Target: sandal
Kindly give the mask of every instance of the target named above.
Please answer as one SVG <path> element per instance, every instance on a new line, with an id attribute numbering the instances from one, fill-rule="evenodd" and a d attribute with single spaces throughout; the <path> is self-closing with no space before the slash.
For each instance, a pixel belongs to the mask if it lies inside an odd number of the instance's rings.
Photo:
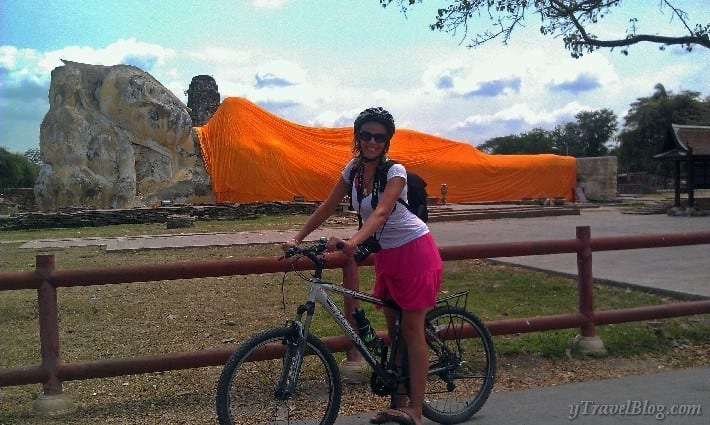
<path id="1" fill-rule="evenodd" d="M 389 420 L 385 412 L 386 411 L 380 411 L 374 416 L 370 418 L 370 423 L 373 424 L 383 424 L 389 421 Z"/>
<path id="2" fill-rule="evenodd" d="M 387 409 L 380 412 L 374 417 L 370 419 L 371 423 L 379 424 L 387 422 L 394 422 L 403 425 L 416 425 L 416 423 L 411 415 L 407 412 L 403 410 L 399 409 Z M 377 420 L 378 422 L 373 422 L 373 420 Z M 381 419 L 384 422 L 379 422 Z"/>

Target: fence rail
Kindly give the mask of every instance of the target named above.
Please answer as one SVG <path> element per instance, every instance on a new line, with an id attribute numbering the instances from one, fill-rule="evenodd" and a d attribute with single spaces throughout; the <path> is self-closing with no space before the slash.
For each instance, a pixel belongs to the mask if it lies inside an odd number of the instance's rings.
<path id="1" fill-rule="evenodd" d="M 41 360 L 41 365 L 0 369 L 0 387 L 42 383 L 45 397 L 62 394 L 62 381 L 87 379 L 222 365 L 231 353 L 233 349 L 217 349 L 85 362 L 62 363 L 60 357 L 57 288 L 227 276 L 282 272 L 290 270 L 290 265 L 273 258 L 259 258 L 232 260 L 187 262 L 73 270 L 56 269 L 54 255 L 38 255 L 36 259 L 36 271 L 0 273 L 0 291 L 34 289 L 38 291 Z M 595 325 L 600 325 L 710 313 L 710 300 L 704 300 L 595 312 L 593 301 L 592 251 L 605 251 L 703 244 L 710 244 L 710 232 L 591 238 L 590 227 L 577 227 L 576 237 L 571 239 L 453 246 L 439 248 L 443 261 L 568 253 L 577 253 L 579 304 L 579 311 L 574 313 L 486 322 L 492 334 L 497 335 L 575 328 L 579 328 L 582 337 L 595 337 Z M 350 342 L 343 335 L 323 338 L 329 348 L 334 352 L 347 351 Z M 343 254 L 328 254 L 328 268 L 342 268 L 346 262 Z M 304 260 L 298 265 L 303 269 L 313 268 L 311 261 Z M 362 265 L 372 265 L 372 258 L 368 258 Z"/>

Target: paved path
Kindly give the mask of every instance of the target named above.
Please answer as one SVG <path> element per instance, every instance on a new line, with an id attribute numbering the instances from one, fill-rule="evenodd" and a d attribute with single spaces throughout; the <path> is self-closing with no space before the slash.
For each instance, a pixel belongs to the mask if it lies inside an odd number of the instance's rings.
<path id="1" fill-rule="evenodd" d="M 591 237 L 710 231 L 710 217 L 671 217 L 664 215 L 638 215 L 622 214 L 615 208 L 583 208 L 581 215 L 430 223 L 430 228 L 439 245 L 443 246 L 505 242 L 519 242 L 539 240 L 574 239 L 576 226 L 591 226 Z M 619 284 L 653 289 L 657 291 L 693 298 L 710 298 L 710 244 L 701 245 L 633 250 L 597 252 L 593 254 L 593 274 L 596 278 Z M 89 245 L 104 245 L 108 251 L 113 251 L 259 243 L 276 243 L 289 239 L 294 231 L 258 231 L 248 232 L 144 236 L 109 238 L 91 238 L 30 241 L 21 246 L 25 248 L 46 248 Z M 496 260 L 574 276 L 577 276 L 576 254 L 564 254 L 501 258 Z M 316 239 L 321 236 L 350 236 L 352 228 L 328 228 L 315 231 L 308 239 Z"/>
<path id="2" fill-rule="evenodd" d="M 704 367 L 645 375 L 584 382 L 509 392 L 494 392 L 479 412 L 463 424 L 474 425 L 549 425 L 561 424 L 582 425 L 602 425 L 609 424 L 632 425 L 662 424 L 683 425 L 710 423 L 710 367 Z M 368 424 L 372 411 L 361 415 L 338 418 L 336 425 Z M 433 425 L 431 421 L 425 420 L 423 425 Z"/>

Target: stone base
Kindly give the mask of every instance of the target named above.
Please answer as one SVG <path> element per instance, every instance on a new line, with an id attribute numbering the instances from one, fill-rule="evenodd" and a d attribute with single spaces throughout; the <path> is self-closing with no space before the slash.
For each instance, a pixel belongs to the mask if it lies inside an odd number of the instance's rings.
<path id="1" fill-rule="evenodd" d="M 686 208 L 673 206 L 668 211 L 668 216 L 686 216 L 693 217 L 706 216 L 710 215 L 710 210 L 704 210 L 691 207 Z"/>
<path id="2" fill-rule="evenodd" d="M 604 356 L 608 355 L 608 353 L 603 343 L 603 342 L 599 336 L 586 337 L 579 335 L 574 339 L 574 344 L 579 347 L 580 353 L 585 355 L 598 356 Z"/>
<path id="3" fill-rule="evenodd" d="M 684 209 L 679 207 L 673 206 L 668 211 L 668 215 L 671 216 L 685 216 L 685 211 Z"/>
<path id="4" fill-rule="evenodd" d="M 352 361 L 345 359 L 339 366 L 341 377 L 345 382 L 353 384 L 360 384 L 369 382 L 371 371 L 369 365 L 364 360 L 358 361 Z"/>
<path id="5" fill-rule="evenodd" d="M 39 394 L 32 407 L 32 411 L 33 413 L 45 416 L 58 416 L 70 413 L 76 410 L 76 405 L 67 394 L 63 393 L 62 394 L 52 395 Z"/>

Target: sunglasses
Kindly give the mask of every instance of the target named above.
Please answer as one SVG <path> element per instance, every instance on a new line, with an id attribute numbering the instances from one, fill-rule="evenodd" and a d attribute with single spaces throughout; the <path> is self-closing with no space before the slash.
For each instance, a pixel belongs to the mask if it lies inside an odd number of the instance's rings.
<path id="1" fill-rule="evenodd" d="M 358 137 L 361 142 L 366 142 L 372 139 L 379 144 L 385 143 L 390 140 L 387 134 L 381 134 L 371 133 L 367 131 L 361 131 L 358 135 Z"/>

